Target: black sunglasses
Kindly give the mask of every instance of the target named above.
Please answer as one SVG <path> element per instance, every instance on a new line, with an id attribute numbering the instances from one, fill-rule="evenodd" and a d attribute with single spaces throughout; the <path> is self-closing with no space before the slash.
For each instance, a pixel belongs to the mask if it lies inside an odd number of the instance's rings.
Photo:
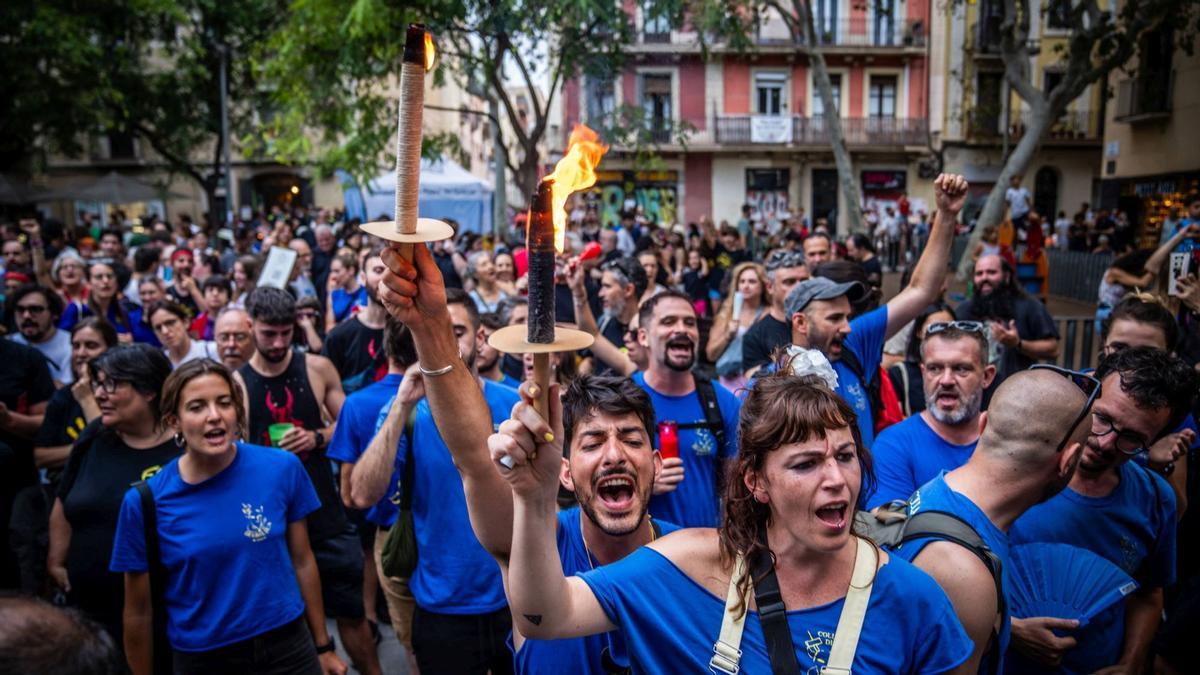
<path id="1" fill-rule="evenodd" d="M 1088 397 L 1085 405 L 1073 422 L 1067 429 L 1065 436 L 1056 449 L 1056 453 L 1062 452 L 1069 441 L 1074 430 L 1090 412 L 1094 403 L 1099 397 L 1101 393 L 1101 382 L 1093 374 L 1068 369 L 1050 364 L 1034 364 L 1029 370 L 1046 370 L 1054 372 L 1068 378 L 1080 388 Z"/>
<path id="2" fill-rule="evenodd" d="M 928 325 L 926 329 L 926 336 L 930 336 L 950 329 L 954 329 L 968 332 L 985 334 L 987 331 L 987 327 L 983 322 L 964 320 L 958 320 L 947 322 L 938 322 Z"/>

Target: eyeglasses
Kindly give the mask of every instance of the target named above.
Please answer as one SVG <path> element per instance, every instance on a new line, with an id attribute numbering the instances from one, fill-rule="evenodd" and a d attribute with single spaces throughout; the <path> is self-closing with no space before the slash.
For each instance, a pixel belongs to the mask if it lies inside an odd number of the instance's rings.
<path id="1" fill-rule="evenodd" d="M 15 309 L 16 314 L 23 314 L 27 313 L 33 315 L 38 315 L 47 311 L 48 307 L 44 305 L 18 305 Z"/>
<path id="2" fill-rule="evenodd" d="M 927 337 L 950 329 L 954 329 L 967 332 L 985 334 L 988 330 L 984 323 L 976 321 L 957 320 L 948 322 L 938 322 L 928 325 L 925 333 Z"/>
<path id="3" fill-rule="evenodd" d="M 216 336 L 216 341 L 221 344 L 228 343 L 243 343 L 249 340 L 250 336 L 248 333 L 218 333 Z"/>
<path id="4" fill-rule="evenodd" d="M 1101 381 L 1089 373 L 1071 370 L 1048 364 L 1034 364 L 1029 370 L 1046 370 L 1054 372 L 1068 378 L 1089 396 L 1084 406 L 1067 430 L 1062 440 L 1057 447 L 1056 453 L 1062 452 L 1069 441 L 1074 430 L 1084 419 L 1089 413 L 1101 393 Z"/>
<path id="5" fill-rule="evenodd" d="M 124 382 L 111 378 L 107 378 L 103 380 L 98 380 L 94 378 L 90 380 L 90 385 L 94 394 L 102 391 L 110 395 L 115 392 L 118 386 Z"/>
<path id="6" fill-rule="evenodd" d="M 1142 437 L 1132 432 L 1118 428 L 1109 416 L 1101 412 L 1093 412 L 1092 434 L 1098 438 L 1113 433 L 1117 434 L 1115 444 L 1118 450 L 1124 454 L 1131 456 L 1135 456 L 1145 451 L 1147 443 Z"/>

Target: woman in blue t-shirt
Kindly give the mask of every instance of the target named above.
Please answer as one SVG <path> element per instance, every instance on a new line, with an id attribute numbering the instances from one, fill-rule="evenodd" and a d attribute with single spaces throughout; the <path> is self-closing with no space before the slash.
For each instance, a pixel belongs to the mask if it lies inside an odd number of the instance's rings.
<path id="1" fill-rule="evenodd" d="M 561 407 L 553 391 L 549 426 L 530 410 L 520 411 L 524 424 L 501 426 L 517 443 L 493 437 L 491 453 L 514 491 L 514 532 L 507 588 L 516 630 L 538 640 L 575 637 L 620 629 L 625 636 L 633 672 L 703 672 L 710 664 L 721 630 L 735 562 L 743 553 L 748 561 L 764 555 L 773 559 L 798 672 L 817 672 L 828 664 L 858 554 L 868 556 L 865 573 L 874 569 L 862 632 L 851 654 L 855 673 L 942 673 L 956 668 L 969 657 L 973 647 L 945 594 L 927 574 L 869 544 L 861 545 L 850 529 L 863 481 L 870 482 L 870 465 L 852 408 L 816 379 L 776 374 L 760 378 L 743 403 L 739 428 L 739 453 L 727 471 L 722 529 L 685 529 L 659 539 L 620 561 L 568 579 L 562 573 L 555 547 L 555 496 L 561 464 Z M 733 617 L 745 615 L 744 634 L 730 646 L 741 654 L 731 671 L 771 673 L 771 661 L 748 575 L 734 590 Z"/>
<path id="2" fill-rule="evenodd" d="M 154 669 L 153 611 L 164 611 L 175 673 L 344 674 L 347 668 L 337 656 L 325 626 L 317 568 L 308 540 L 305 517 L 319 507 L 319 500 L 299 459 L 285 451 L 234 442 L 246 429 L 244 402 L 228 368 L 209 359 L 196 359 L 179 366 L 162 386 L 162 412 L 184 454 L 146 482 L 153 495 L 159 553 L 164 570 L 163 593 L 165 608 L 153 608 L 141 496 L 136 487 L 124 494 L 110 568 L 125 575 L 125 650 L 133 675 L 149 675 Z"/>

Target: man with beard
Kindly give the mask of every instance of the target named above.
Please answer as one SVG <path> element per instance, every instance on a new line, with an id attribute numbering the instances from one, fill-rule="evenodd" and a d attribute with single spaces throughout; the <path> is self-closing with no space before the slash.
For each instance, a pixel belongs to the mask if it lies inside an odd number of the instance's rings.
<path id="1" fill-rule="evenodd" d="M 867 375 L 878 371 L 881 361 L 883 343 L 907 324 L 938 298 L 949 259 L 957 215 L 965 202 L 968 186 L 966 179 L 954 174 L 941 174 L 934 182 L 937 216 L 926 248 L 914 267 L 909 285 L 883 306 L 851 319 L 854 304 L 866 296 L 867 288 L 858 281 L 836 282 L 828 278 L 818 276 L 795 285 L 785 301 L 785 313 L 791 322 L 792 344 L 801 348 L 818 350 L 831 362 L 838 376 L 836 391 L 856 412 L 858 425 L 864 444 L 869 448 L 873 447 L 875 438 L 875 411 Z"/>
<path id="2" fill-rule="evenodd" d="M 74 380 L 71 364 L 71 344 L 69 332 L 57 328 L 63 309 L 63 304 L 59 295 L 46 287 L 35 285 L 24 285 L 9 297 L 17 327 L 19 332 L 9 338 L 14 342 L 34 348 L 46 358 L 51 375 L 57 386 L 71 384 Z"/>
<path id="3" fill-rule="evenodd" d="M 992 361 L 999 365 L 993 388 L 1013 373 L 1027 368 L 1038 361 L 1055 359 L 1059 351 L 1059 336 L 1053 319 L 1042 303 L 1024 293 L 1017 285 L 1013 274 L 999 255 L 984 255 L 976 262 L 974 274 L 975 296 L 959 304 L 954 311 L 958 319 L 989 322 L 992 342 L 1000 352 Z"/>
<path id="4" fill-rule="evenodd" d="M 638 301 L 643 295 L 649 283 L 644 269 L 634 257 L 622 257 L 603 265 L 599 293 L 603 312 L 598 325 L 600 334 L 617 346 L 622 344 L 624 334 L 630 321 L 638 312 Z M 612 371 L 610 367 L 594 359 L 594 373 L 599 374 L 608 374 Z"/>
<path id="5" fill-rule="evenodd" d="M 1002 588 L 992 575 L 1010 567 L 1008 529 L 1023 512 L 1059 493 L 1071 478 L 1087 436 L 1090 399 L 1073 380 L 1049 369 L 1019 373 L 997 391 L 992 408 L 982 416 L 980 441 L 966 464 L 947 473 L 943 472 L 917 490 L 908 501 L 907 514 L 936 511 L 948 513 L 963 520 L 976 532 L 1001 563 L 994 571 L 970 549 L 946 539 L 914 538 L 891 552 L 927 571 L 948 594 L 959 618 L 975 646 L 971 657 L 953 673 L 1003 673 L 1003 657 L 1010 638 L 1010 623 Z M 1082 379 L 1089 388 L 1096 386 L 1093 380 Z"/>
<path id="6" fill-rule="evenodd" d="M 1013 545 L 1042 542 L 1066 544 L 1090 550 L 1120 567 L 1140 584 L 1136 591 L 1080 628 L 1077 622 L 1048 617 L 1013 618 L 1013 649 L 1023 658 L 1007 657 L 1024 672 L 1141 672 L 1163 611 L 1163 588 L 1174 583 L 1176 555 L 1176 505 L 1173 493 L 1163 478 L 1128 461 L 1178 425 L 1187 413 L 1197 389 L 1197 374 L 1185 362 L 1159 349 L 1133 346 L 1103 358 L 1095 374 L 1103 389 L 1092 410 L 1091 429 L 1075 474 L 1065 491 L 1030 510 L 1014 523 L 1010 535 Z"/>
<path id="7" fill-rule="evenodd" d="M 921 367 L 927 409 L 883 430 L 872 448 L 877 483 L 874 493 L 867 496 L 866 504 L 869 509 L 897 500 L 907 500 L 915 490 L 940 474 L 960 467 L 970 458 L 980 437 L 980 420 L 983 392 L 995 375 L 995 367 L 987 363 L 988 347 L 985 325 L 975 322 L 931 323 L 921 346 Z"/>
<path id="8" fill-rule="evenodd" d="M 222 363 L 232 371 L 236 371 L 249 361 L 255 350 L 252 334 L 252 327 L 249 315 L 244 308 L 227 306 L 221 310 L 217 317 L 214 328 L 214 335 Z"/>
<path id="9" fill-rule="evenodd" d="M 485 313 L 480 316 L 481 330 L 478 358 L 478 370 L 481 378 L 515 389 L 519 387 L 520 382 L 506 374 L 503 370 L 502 365 L 504 354 L 489 344 L 488 340 L 493 333 L 506 325 L 499 313 Z"/>
<path id="10" fill-rule="evenodd" d="M 341 379 L 342 388 L 348 395 L 381 378 L 386 374 L 387 366 L 383 346 L 383 330 L 386 313 L 378 299 L 378 282 L 385 269 L 380 257 L 382 247 L 376 246 L 368 254 L 363 263 L 363 279 L 368 298 L 367 306 L 336 326 L 326 337 L 321 353 L 332 361 Z"/>
<path id="11" fill-rule="evenodd" d="M 379 673 L 379 665 L 363 605 L 363 554 L 355 529 L 347 519 L 326 452 L 345 398 L 334 365 L 324 357 L 291 350 L 296 312 L 294 299 L 286 290 L 258 286 L 247 299 L 255 352 L 236 373 L 246 393 L 248 443 L 277 446 L 299 456 L 321 501 L 321 507 L 306 518 L 309 538 L 320 576 L 325 613 L 336 620 L 345 649 L 360 672 Z M 271 427 L 280 424 L 293 425 L 280 437 L 272 438 Z"/>
<path id="12" fill-rule="evenodd" d="M 785 313 L 784 304 L 788 294 L 797 283 L 809 278 L 810 274 L 804 255 L 795 251 L 775 251 L 767 261 L 766 266 L 767 287 L 771 302 L 767 315 L 755 323 L 746 331 L 742 345 L 742 367 L 748 378 L 760 367 L 768 363 L 774 350 L 789 343 L 791 336 L 790 323 Z"/>
<path id="13" fill-rule="evenodd" d="M 485 447 L 486 435 L 506 418 L 520 398 L 515 390 L 480 378 L 476 368 L 480 327 L 476 304 L 460 289 L 446 289 L 429 249 L 419 246 L 414 249 L 414 268 L 389 247 L 382 256 L 388 268 L 379 292 L 391 315 L 411 330 L 418 355 L 418 368 L 408 372 L 382 424 L 353 470 L 350 494 L 354 507 L 365 508 L 396 498 L 398 479 L 410 465 L 412 526 L 419 553 L 408 587 L 415 602 L 411 640 L 418 667 L 424 673 L 500 674 L 512 672 L 512 659 L 504 643 L 512 626 L 499 569 L 489 553 L 501 544 L 472 531 L 472 517 L 494 523 L 507 522 L 511 534 L 511 494 L 491 462 Z M 400 580 L 384 577 L 384 588 Z M 502 537 L 504 547 L 509 547 L 512 534 Z M 427 398 L 420 401 L 422 381 Z"/>
<path id="14" fill-rule="evenodd" d="M 174 250 L 170 256 L 171 279 L 166 291 L 167 297 L 184 307 L 191 318 L 195 316 L 203 304 L 203 296 L 193 274 L 195 264 L 193 252 L 184 246 Z"/>
<path id="15" fill-rule="evenodd" d="M 563 395 L 565 448 L 570 450 L 562 464 L 560 482 L 575 493 L 581 507 L 560 512 L 556 526 L 562 565 L 569 575 L 619 559 L 675 526 L 647 517 L 651 489 L 661 465 L 652 443 L 654 413 L 647 394 L 624 377 L 584 377 L 575 381 Z M 419 250 L 413 267 L 396 257 L 387 257 L 391 270 L 384 278 L 380 293 L 396 314 L 412 328 L 422 368 L 431 374 L 435 364 L 451 364 L 451 369 L 443 375 L 425 375 L 424 388 L 433 417 L 459 471 L 471 520 L 478 540 L 504 569 L 511 551 L 513 515 L 511 490 L 490 461 L 489 443 L 530 443 L 531 433 L 543 438 L 550 432 L 546 422 L 531 407 L 529 384 L 525 385 L 524 400 L 509 413 L 490 414 L 486 397 L 490 384 L 485 381 L 482 396 L 477 381 L 457 356 L 471 351 L 460 335 L 457 346 L 451 329 L 459 329 L 455 304 L 446 318 L 440 277 Z M 516 670 L 523 673 L 607 673 L 606 664 L 623 666 L 619 634 L 561 641 L 529 641 L 516 632 L 512 636 Z M 385 449 L 393 453 L 402 416 L 389 420 L 356 469 L 355 494 L 366 469 L 368 456 Z M 382 473 L 389 473 L 393 464 L 386 456 Z M 499 434 L 489 439 L 496 421 L 501 421 Z M 385 482 L 370 497 L 383 494 Z M 549 394 L 557 399 L 557 385 Z"/>
<path id="16" fill-rule="evenodd" d="M 648 393 L 656 415 L 656 424 L 674 424 L 677 430 L 678 457 L 664 458 L 662 471 L 655 483 L 650 509 L 658 516 L 684 527 L 715 527 L 719 520 L 719 499 L 724 461 L 736 454 L 740 400 L 718 383 L 697 379 L 691 371 L 696 359 L 699 337 L 696 312 L 689 297 L 677 291 L 666 291 L 645 302 L 639 313 L 638 343 L 648 352 L 647 369 L 633 374 L 632 380 Z"/>

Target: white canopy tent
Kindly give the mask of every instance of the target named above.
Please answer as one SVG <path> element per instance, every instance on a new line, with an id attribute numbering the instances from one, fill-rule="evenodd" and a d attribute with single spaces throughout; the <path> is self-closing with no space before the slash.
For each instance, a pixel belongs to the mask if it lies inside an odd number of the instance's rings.
<path id="1" fill-rule="evenodd" d="M 421 163 L 419 217 L 455 220 L 459 225 L 459 232 L 470 231 L 480 233 L 491 233 L 493 225 L 493 190 L 489 185 L 449 158 L 443 156 L 440 160 L 434 161 L 423 159 Z M 383 216 L 393 219 L 396 172 L 392 171 L 372 179 L 362 195 L 365 209 L 364 220 L 373 220 Z"/>

